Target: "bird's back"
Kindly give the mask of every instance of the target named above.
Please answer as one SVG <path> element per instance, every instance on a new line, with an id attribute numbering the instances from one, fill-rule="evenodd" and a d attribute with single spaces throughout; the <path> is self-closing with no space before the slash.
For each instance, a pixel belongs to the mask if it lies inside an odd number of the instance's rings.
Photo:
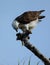
<path id="1" fill-rule="evenodd" d="M 40 18 L 44 18 L 44 16 L 38 16 L 45 10 L 41 10 L 39 11 L 29 11 L 25 12 L 16 18 L 14 19 L 16 20 L 20 23 L 23 24 L 27 24 L 31 22 L 32 21 L 36 20 L 37 18 L 42 19 Z"/>

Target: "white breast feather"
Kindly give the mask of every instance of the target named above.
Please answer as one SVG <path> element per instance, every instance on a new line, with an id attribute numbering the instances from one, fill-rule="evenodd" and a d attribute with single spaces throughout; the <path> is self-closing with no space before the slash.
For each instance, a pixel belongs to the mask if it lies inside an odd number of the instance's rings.
<path id="1" fill-rule="evenodd" d="M 38 19 L 34 21 L 33 21 L 26 25 L 25 25 L 28 30 L 30 29 L 34 29 L 32 28 L 36 27 L 37 23 L 38 23 Z"/>

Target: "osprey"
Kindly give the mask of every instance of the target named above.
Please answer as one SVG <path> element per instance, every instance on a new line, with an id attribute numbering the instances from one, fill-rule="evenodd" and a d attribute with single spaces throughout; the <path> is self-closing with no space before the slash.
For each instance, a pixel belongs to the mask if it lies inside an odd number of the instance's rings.
<path id="1" fill-rule="evenodd" d="M 41 10 L 39 11 L 29 11 L 25 12 L 19 16 L 15 18 L 13 22 L 12 23 L 12 27 L 17 31 L 19 29 L 20 29 L 24 32 L 28 31 L 32 32 L 31 31 L 41 20 L 42 19 L 46 17 L 39 14 L 41 14 L 41 13 L 45 11 L 46 10 Z"/>

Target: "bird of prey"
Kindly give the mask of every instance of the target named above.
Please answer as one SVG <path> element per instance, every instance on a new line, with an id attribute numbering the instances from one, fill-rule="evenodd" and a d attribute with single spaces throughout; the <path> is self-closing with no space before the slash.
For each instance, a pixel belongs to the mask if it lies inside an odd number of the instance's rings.
<path id="1" fill-rule="evenodd" d="M 36 28 L 36 26 L 41 20 L 42 19 L 46 17 L 40 14 L 46 10 L 41 10 L 39 11 L 27 11 L 20 15 L 21 16 L 16 17 L 12 23 L 12 27 L 17 31 L 19 29 L 20 29 L 24 32 L 28 31 L 32 32 L 31 31 L 35 26 Z"/>

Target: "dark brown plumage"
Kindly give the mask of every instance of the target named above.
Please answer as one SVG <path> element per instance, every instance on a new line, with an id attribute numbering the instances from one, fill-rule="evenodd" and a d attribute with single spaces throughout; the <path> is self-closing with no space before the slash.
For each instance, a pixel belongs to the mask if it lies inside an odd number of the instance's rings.
<path id="1" fill-rule="evenodd" d="M 42 19 L 46 17 L 44 16 L 40 16 L 41 13 L 45 11 L 46 10 L 42 10 L 38 11 L 31 11 L 25 12 L 16 18 L 14 19 L 17 21 L 22 24 L 27 24 L 31 22 L 32 21 L 36 20 L 38 17 L 38 19 Z"/>

